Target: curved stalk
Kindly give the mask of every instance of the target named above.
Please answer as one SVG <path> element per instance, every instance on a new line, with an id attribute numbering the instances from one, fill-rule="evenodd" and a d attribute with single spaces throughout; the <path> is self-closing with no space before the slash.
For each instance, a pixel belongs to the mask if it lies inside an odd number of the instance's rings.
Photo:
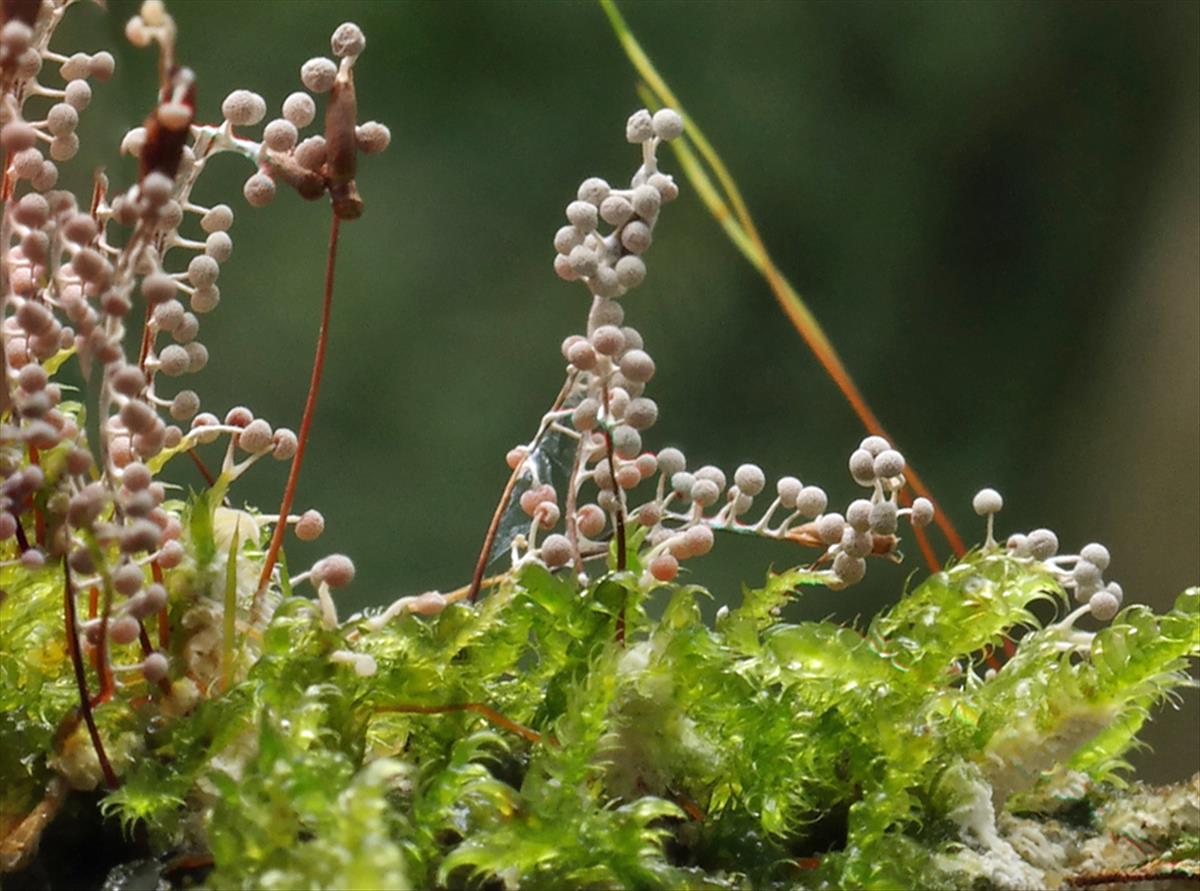
<path id="1" fill-rule="evenodd" d="M 282 519 L 290 515 L 300 471 L 314 415 L 328 344 L 340 219 L 335 213 L 331 218 L 324 287 L 322 315 L 308 392 L 297 437 L 297 450 L 293 457 L 278 514 Z M 261 603 L 277 560 L 287 526 L 286 522 L 279 521 L 275 525 L 252 604 L 251 625 L 257 625 L 261 608 Z"/>
<path id="2" fill-rule="evenodd" d="M 524 461 L 513 470 L 496 506 L 482 545 L 468 590 L 467 600 L 472 603 L 476 602 L 483 583 L 488 559 L 502 519 L 510 501 L 517 482 L 522 474 Z M 576 374 L 572 373 L 568 377 L 554 402 L 544 418 L 543 424 L 529 447 L 529 454 L 533 453 L 550 427 L 550 422 L 544 419 L 561 408 L 575 381 Z"/>
<path id="3" fill-rule="evenodd" d="M 65 557 L 63 561 L 64 581 L 64 616 L 68 650 L 71 660 L 80 697 L 80 712 L 84 720 L 106 783 L 110 789 L 118 788 L 119 782 L 106 754 L 92 711 L 79 640 L 75 606 L 74 590 L 71 582 L 69 569 Z"/>

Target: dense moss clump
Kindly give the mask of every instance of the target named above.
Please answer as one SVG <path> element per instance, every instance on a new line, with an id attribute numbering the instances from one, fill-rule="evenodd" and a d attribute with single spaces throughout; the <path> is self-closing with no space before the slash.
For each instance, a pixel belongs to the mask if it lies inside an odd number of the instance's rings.
<path id="1" fill-rule="evenodd" d="M 995 818 L 993 802 L 1004 798 L 1017 810 L 1069 814 L 1086 828 L 1120 781 L 1117 771 L 1149 709 L 1177 686 L 1200 633 L 1200 589 L 1185 591 L 1165 616 L 1131 606 L 1092 638 L 1064 621 L 1039 626 L 1031 608 L 1037 600 L 1062 601 L 1062 591 L 1036 560 L 980 549 L 919 585 L 863 629 L 781 619 L 783 608 L 812 576 L 800 569 L 774 576 L 710 626 L 701 617 L 702 588 L 667 584 L 646 595 L 633 572 L 609 572 L 584 590 L 534 564 L 516 571 L 476 606 L 457 602 L 431 619 L 405 613 L 380 628 L 369 613 L 329 629 L 312 600 L 285 599 L 263 636 L 238 645 L 244 667 L 226 691 L 202 696 L 187 677 L 176 679 L 169 696 L 134 683 L 95 713 L 121 786 L 102 797 L 100 808 L 163 865 L 212 863 L 212 887 L 446 887 L 496 882 L 508 887 L 889 887 L 975 884 L 1034 888 L 1046 883 L 1046 864 L 1020 854 Z M 10 828 L 62 777 L 78 789 L 101 783 L 94 753 L 81 729 L 68 727 L 76 687 L 59 633 L 63 573 L 48 567 L 0 605 L 4 682 L 0 689 L 0 746 L 6 767 L 2 817 Z M 178 597 L 188 585 L 195 610 L 224 585 L 229 555 L 193 521 L 186 550 L 212 555 L 205 566 L 190 559 L 168 579 Z M 1020 645 L 999 672 L 987 669 L 985 652 L 1025 628 Z M 338 652 L 370 658 L 376 671 L 363 676 Z M 250 567 L 262 557 L 255 541 L 237 551 Z M 1159 839 L 1147 839 L 1146 862 L 1160 857 Z"/>

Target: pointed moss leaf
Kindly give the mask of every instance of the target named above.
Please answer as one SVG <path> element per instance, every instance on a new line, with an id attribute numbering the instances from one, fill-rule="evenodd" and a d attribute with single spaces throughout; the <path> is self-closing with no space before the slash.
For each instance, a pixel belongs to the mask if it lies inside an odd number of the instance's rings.
<path id="1" fill-rule="evenodd" d="M 210 497 L 211 489 L 201 493 L 190 492 L 185 515 L 185 526 L 189 535 L 189 549 L 198 567 L 204 568 L 210 564 L 216 553 L 216 544 L 213 525 L 213 511 L 215 506 Z"/>
<path id="2" fill-rule="evenodd" d="M 820 573 L 799 567 L 795 567 L 784 572 L 770 575 L 763 587 L 756 589 L 743 588 L 743 603 L 718 621 L 718 629 L 725 637 L 728 643 L 742 653 L 751 654 L 758 652 L 760 646 L 758 636 L 761 631 L 773 623 L 779 610 L 790 601 L 798 588 L 811 585 L 824 585 L 828 581 Z"/>
<path id="3" fill-rule="evenodd" d="M 870 625 L 869 635 L 878 651 L 889 653 L 897 666 L 926 680 L 948 671 L 953 663 L 997 644 L 1017 627 L 1038 625 L 1028 608 L 1034 601 L 1064 597 L 1062 590 L 1047 572 L 1026 562 L 995 551 L 973 551 L 953 566 L 930 577 L 890 609 L 878 616 Z"/>
<path id="4" fill-rule="evenodd" d="M 520 568 L 518 576 L 518 583 L 521 596 L 535 603 L 555 617 L 564 617 L 571 611 L 573 604 L 578 598 L 578 594 L 569 582 L 549 572 L 545 567 L 538 564 L 531 563 Z"/>

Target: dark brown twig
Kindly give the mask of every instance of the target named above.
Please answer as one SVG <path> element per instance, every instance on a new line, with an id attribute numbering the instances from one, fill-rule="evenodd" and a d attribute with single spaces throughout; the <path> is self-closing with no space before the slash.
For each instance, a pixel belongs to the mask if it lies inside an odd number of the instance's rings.
<path id="1" fill-rule="evenodd" d="M 63 561 L 64 581 L 64 614 L 68 647 L 80 696 L 80 705 L 79 710 L 85 722 L 106 783 L 110 789 L 116 789 L 120 784 L 106 754 L 91 708 L 81 650 L 78 637 L 73 587 L 71 582 L 69 569 L 65 557 Z"/>

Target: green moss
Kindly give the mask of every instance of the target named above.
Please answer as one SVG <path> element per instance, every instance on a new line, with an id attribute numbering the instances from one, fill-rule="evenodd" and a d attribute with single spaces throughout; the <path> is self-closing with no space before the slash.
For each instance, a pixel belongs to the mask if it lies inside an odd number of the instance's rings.
<path id="1" fill-rule="evenodd" d="M 1106 783 L 1149 707 L 1180 683 L 1183 660 L 1196 652 L 1198 592 L 1186 592 L 1166 617 L 1128 608 L 1084 653 L 1068 659 L 1055 644 L 1068 633 L 1056 624 L 1027 633 L 1002 671 L 986 680 L 979 672 L 980 649 L 1032 622 L 1029 602 L 1061 595 L 1035 563 L 978 551 L 917 587 L 863 632 L 825 622 L 784 623 L 775 615 L 805 574 L 776 575 L 711 628 L 701 620 L 698 587 L 660 587 L 661 617 L 631 622 L 624 643 L 616 640 L 616 604 L 641 597 L 618 573 L 581 590 L 540 568 L 527 567 L 477 607 L 457 604 L 430 621 L 407 615 L 374 632 L 361 620 L 325 631 L 309 601 L 292 598 L 279 610 L 245 679 L 178 718 L 157 713 L 153 703 L 97 709 L 108 740 L 134 737 L 137 752 L 122 759 L 122 787 L 106 796 L 102 810 L 133 833 L 144 826 L 156 851 L 203 850 L 213 857 L 213 887 L 390 887 L 500 883 L 515 887 L 709 887 L 826 884 L 836 887 L 895 887 L 947 875 L 944 858 L 965 847 L 987 848 L 978 832 L 980 779 L 1019 776 L 1030 786 L 1067 767 Z M 18 683 L 7 684 L 0 746 L 24 754 L 26 785 L 9 787 L 7 808 L 27 807 L 47 775 L 54 724 L 72 705 L 60 654 L 43 667 L 36 661 L 57 635 L 38 632 L 31 613 L 54 614 L 52 587 L 45 578 L 3 605 L 6 644 L 27 650 Z M 379 670 L 366 679 L 328 659 L 339 648 L 371 653 Z"/>

